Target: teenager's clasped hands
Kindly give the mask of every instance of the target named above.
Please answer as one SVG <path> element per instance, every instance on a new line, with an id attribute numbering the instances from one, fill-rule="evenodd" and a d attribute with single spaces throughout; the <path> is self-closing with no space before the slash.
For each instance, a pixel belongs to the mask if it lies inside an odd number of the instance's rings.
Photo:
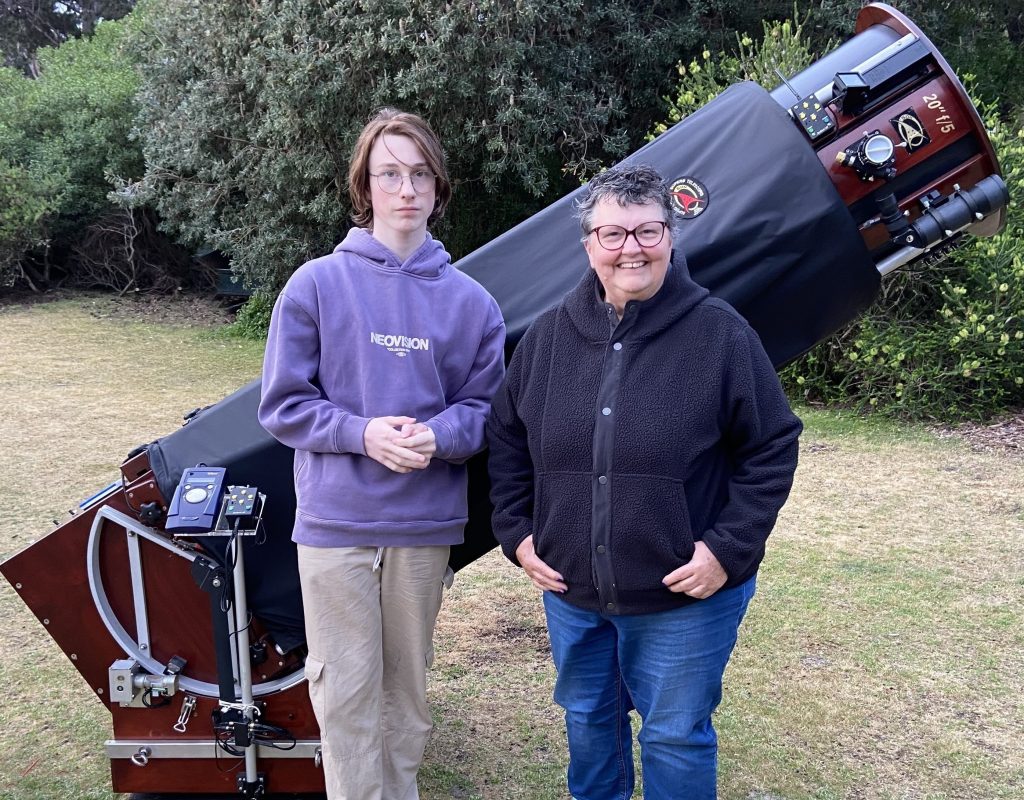
<path id="1" fill-rule="evenodd" d="M 363 436 L 366 455 L 393 471 L 399 473 L 408 473 L 415 469 L 423 469 L 427 467 L 436 450 L 436 441 L 434 432 L 426 425 L 408 417 L 400 416 L 384 416 L 370 419 Z"/>

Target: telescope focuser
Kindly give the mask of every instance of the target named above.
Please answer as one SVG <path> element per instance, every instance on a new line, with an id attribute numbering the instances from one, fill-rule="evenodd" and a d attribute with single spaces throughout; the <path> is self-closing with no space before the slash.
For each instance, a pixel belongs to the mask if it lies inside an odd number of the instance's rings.
<path id="1" fill-rule="evenodd" d="M 885 225 L 893 242 L 904 247 L 924 250 L 951 239 L 959 232 L 1006 206 L 1009 201 L 1009 193 L 1004 181 L 997 175 L 991 175 L 978 182 L 974 187 L 964 190 L 955 184 L 952 194 L 944 196 L 937 190 L 931 190 L 919 199 L 923 213 L 912 223 L 900 210 L 895 196 L 891 193 L 878 198 L 880 218 Z"/>
<path id="2" fill-rule="evenodd" d="M 854 170 L 863 181 L 873 181 L 877 178 L 889 180 L 896 176 L 895 159 L 895 146 L 890 138 L 877 129 L 866 133 L 855 143 L 836 155 L 837 163 Z"/>
<path id="3" fill-rule="evenodd" d="M 927 248 L 949 237 L 972 224 L 979 222 L 994 212 L 1006 206 L 1009 201 L 1009 193 L 1005 183 L 999 175 L 990 175 L 977 183 L 974 187 L 964 190 L 957 184 L 952 194 L 944 197 L 931 193 L 922 198 L 923 214 L 910 226 L 917 237 L 916 241 L 905 243 L 918 248 Z"/>

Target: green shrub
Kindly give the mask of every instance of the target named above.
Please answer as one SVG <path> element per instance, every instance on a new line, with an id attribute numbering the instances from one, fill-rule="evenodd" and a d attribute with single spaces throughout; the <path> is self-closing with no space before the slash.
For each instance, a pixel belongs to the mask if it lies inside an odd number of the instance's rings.
<path id="1" fill-rule="evenodd" d="M 8 165 L 3 192 L 15 207 L 30 210 L 13 212 L 25 219 L 35 219 L 32 235 L 16 232 L 4 225 L 0 229 L 0 248 L 5 254 L 7 282 L 17 270 L 44 283 L 54 260 L 60 268 L 86 229 L 113 209 L 107 198 L 111 188 L 106 175 L 140 176 L 143 170 L 140 146 L 130 141 L 134 110 L 133 98 L 138 82 L 122 43 L 135 20 L 130 16 L 122 21 L 101 23 L 90 38 L 69 40 L 58 48 L 42 48 L 37 54 L 39 77 L 32 79 L 8 68 L 0 69 L 0 151 Z M 12 170 L 17 171 L 23 178 L 15 181 Z"/>
<path id="2" fill-rule="evenodd" d="M 55 46 L 69 39 L 91 35 L 100 21 L 119 19 L 129 12 L 135 4 L 135 0 L 90 0 L 86 2 L 45 2 L 34 0 L 34 2 L 5 2 L 0 17 L 0 62 L 4 66 L 13 67 L 35 77 L 39 71 L 36 49 Z"/>
<path id="3" fill-rule="evenodd" d="M 251 296 L 244 306 L 239 310 L 233 323 L 227 327 L 226 332 L 229 336 L 233 336 L 245 339 L 260 340 L 265 339 L 268 331 L 275 300 L 274 296 L 265 292 L 258 292 Z"/>
<path id="4" fill-rule="evenodd" d="M 25 169 L 0 159 L 0 287 L 9 287 L 24 276 L 20 266 L 22 257 L 26 250 L 45 246 L 47 235 L 47 222 L 54 209 L 54 191 L 51 187 L 37 183 Z"/>
<path id="5" fill-rule="evenodd" d="M 745 34 L 736 34 L 735 52 L 720 52 L 714 56 L 708 49 L 687 64 L 679 63 L 676 68 L 680 78 L 676 93 L 664 99 L 668 105 L 667 120 L 655 126 L 652 138 L 691 114 L 710 101 L 732 84 L 740 81 L 751 80 L 770 90 L 780 84 L 779 72 L 788 77 L 800 72 L 816 60 L 817 56 L 810 50 L 802 22 L 785 21 L 763 22 L 763 38 L 756 42 Z M 834 42 L 828 41 L 821 52 L 827 52 L 835 46 Z"/>

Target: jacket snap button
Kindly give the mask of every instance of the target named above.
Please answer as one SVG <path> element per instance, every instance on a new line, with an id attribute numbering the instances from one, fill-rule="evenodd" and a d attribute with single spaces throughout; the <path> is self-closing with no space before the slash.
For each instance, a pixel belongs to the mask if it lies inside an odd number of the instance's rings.
<path id="1" fill-rule="evenodd" d="M 621 342 L 617 342 L 613 344 L 613 349 L 617 351 L 621 350 L 622 346 Z"/>
<path id="2" fill-rule="evenodd" d="M 607 551 L 604 545 L 598 545 L 597 547 L 597 551 L 599 554 L 603 554 Z"/>
<path id="3" fill-rule="evenodd" d="M 603 485 L 607 484 L 608 480 L 606 476 L 602 475 L 598 477 L 599 484 Z"/>
<path id="4" fill-rule="evenodd" d="M 606 416 L 610 415 L 611 413 L 611 409 L 607 407 L 606 407 L 602 409 L 602 414 Z"/>
<path id="5" fill-rule="evenodd" d="M 607 603 L 606 606 L 606 608 L 610 610 L 614 608 L 614 603 Z"/>

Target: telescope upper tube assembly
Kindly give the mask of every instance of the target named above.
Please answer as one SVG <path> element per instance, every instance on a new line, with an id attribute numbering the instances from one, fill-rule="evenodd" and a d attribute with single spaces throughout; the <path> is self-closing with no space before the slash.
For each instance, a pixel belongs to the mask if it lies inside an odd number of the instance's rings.
<path id="1" fill-rule="evenodd" d="M 1000 175 L 998 162 L 980 117 L 953 71 L 920 29 L 898 11 L 884 4 L 872 4 L 859 12 L 856 36 L 770 93 L 801 128 L 849 209 L 882 276 L 949 242 L 961 232 L 991 236 L 1003 228 L 1009 193 Z"/>

